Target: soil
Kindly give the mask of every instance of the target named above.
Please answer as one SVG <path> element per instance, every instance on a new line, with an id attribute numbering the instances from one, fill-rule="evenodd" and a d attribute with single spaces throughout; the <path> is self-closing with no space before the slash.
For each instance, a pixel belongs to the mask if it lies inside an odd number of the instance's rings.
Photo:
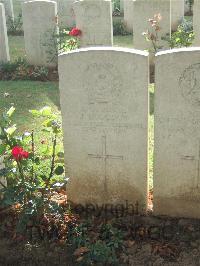
<path id="1" fill-rule="evenodd" d="M 200 266 L 200 220 L 184 219 L 174 219 L 167 217 L 155 217 L 150 214 L 145 216 L 114 217 L 116 218 L 107 217 L 107 222 L 111 223 L 117 228 L 121 229 L 124 233 L 124 249 L 119 251 L 118 255 L 120 263 L 119 265 L 158 266 L 164 265 L 169 266 L 183 265 L 190 266 Z M 51 266 L 56 265 L 87 265 L 85 264 L 77 264 L 74 254 L 70 246 L 64 245 L 62 242 L 56 241 L 46 243 L 45 241 L 32 243 L 28 241 L 20 241 L 7 238 L 5 234 L 1 236 L 0 243 L 0 266 L 14 266 L 18 265 L 22 266 L 45 265 Z M 99 224 L 101 218 L 93 217 L 93 224 Z M 87 217 L 82 217 L 83 221 Z M 106 221 L 104 216 L 103 220 Z"/>

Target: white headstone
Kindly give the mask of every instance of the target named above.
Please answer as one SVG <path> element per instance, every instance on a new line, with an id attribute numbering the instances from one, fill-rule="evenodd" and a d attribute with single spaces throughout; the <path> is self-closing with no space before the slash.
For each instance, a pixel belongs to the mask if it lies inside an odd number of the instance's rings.
<path id="1" fill-rule="evenodd" d="M 0 4 L 0 62 L 6 62 L 10 60 L 9 51 L 8 41 L 7 32 L 6 23 L 5 12 L 4 5 L 2 4 Z"/>
<path id="2" fill-rule="evenodd" d="M 195 36 L 194 45 L 195 46 L 200 46 L 200 2 L 199 0 L 195 0 L 194 2 L 193 13 L 193 27 Z"/>
<path id="3" fill-rule="evenodd" d="M 154 208 L 155 214 L 185 217 L 200 218 L 200 119 L 199 121 L 200 113 L 200 48 L 185 48 L 157 53 L 156 60 L 156 71 L 155 75 L 156 81 L 154 114 L 155 112 L 155 146 L 154 169 Z"/>
<path id="4" fill-rule="evenodd" d="M 3 3 L 5 8 L 5 13 L 7 21 L 9 19 L 10 19 L 14 20 L 14 16 L 13 1 L 11 0 L 0 0 L 0 3 Z"/>
<path id="5" fill-rule="evenodd" d="M 56 17 L 57 13 L 57 6 L 56 2 L 45 0 L 37 0 L 33 1 L 24 2 L 22 5 L 23 24 L 24 30 L 25 47 L 27 59 L 29 63 L 34 65 L 49 66 L 55 66 L 57 59 L 54 55 L 50 54 L 52 46 L 56 44 L 52 40 L 53 35 L 57 32 L 57 21 Z"/>
<path id="6" fill-rule="evenodd" d="M 70 181 L 67 187 L 67 191 L 69 199 L 74 202 L 84 204 L 90 203 L 97 204 L 103 204 L 110 203 L 115 204 L 119 203 L 123 204 L 126 200 L 132 204 L 138 201 L 140 210 L 146 208 L 147 190 L 147 167 L 148 105 L 148 53 L 135 50 L 119 48 L 98 47 L 94 48 L 83 49 L 68 53 L 59 56 L 59 65 L 60 87 L 61 105 L 63 124 L 66 170 L 70 177 Z"/>
<path id="7" fill-rule="evenodd" d="M 82 33 L 80 43 L 81 47 L 94 46 L 113 46 L 113 38 L 112 15 L 112 4 L 111 0 L 97 0 L 93 1 L 89 0 L 81 0 L 74 3 L 74 9 L 76 20 L 76 27 L 80 29 Z"/>
<path id="8" fill-rule="evenodd" d="M 124 11 L 124 20 L 126 27 L 129 32 L 132 32 L 133 30 L 133 0 L 125 0 L 124 3 L 124 7 L 123 5 Z"/>
<path id="9" fill-rule="evenodd" d="M 68 27 L 71 28 L 75 26 L 75 16 L 73 8 L 73 2 L 74 4 L 75 0 L 57 0 L 58 8 L 58 13 L 59 21 L 60 25 L 64 27 Z"/>
<path id="10" fill-rule="evenodd" d="M 178 26 L 179 25 L 180 25 L 184 17 L 184 0 L 171 0 L 171 27 L 172 31 L 176 31 Z"/>
<path id="11" fill-rule="evenodd" d="M 161 30 L 158 34 L 159 42 L 159 46 L 161 46 L 165 47 L 167 44 L 167 42 L 161 40 L 162 37 L 166 37 L 167 34 L 170 35 L 171 29 L 171 18 L 170 20 L 171 14 L 170 16 L 171 10 L 171 1 L 169 0 L 137 0 L 133 1 L 133 24 L 136 25 L 133 29 L 133 37 L 134 47 L 138 49 L 149 49 L 152 45 L 151 43 L 146 41 L 144 36 L 142 34 L 148 30 L 152 31 L 152 28 L 150 22 L 149 24 L 149 19 L 153 18 L 155 14 L 160 14 L 162 18 L 160 22 Z"/>

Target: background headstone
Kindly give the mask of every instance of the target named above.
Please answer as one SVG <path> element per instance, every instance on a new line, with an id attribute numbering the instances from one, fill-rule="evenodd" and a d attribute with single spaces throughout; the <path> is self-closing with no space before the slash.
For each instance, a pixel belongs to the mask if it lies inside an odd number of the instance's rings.
<path id="1" fill-rule="evenodd" d="M 104 204 L 108 203 L 115 204 L 119 203 L 124 204 L 126 200 L 131 204 L 138 202 L 140 211 L 146 207 L 147 191 L 147 176 L 148 108 L 148 53 L 131 49 L 98 48 L 93 48 L 83 49 L 68 53 L 59 56 L 59 67 L 60 87 L 61 107 L 63 124 L 66 170 L 70 177 L 70 181 L 67 186 L 67 191 L 69 199 L 76 203 L 85 204 L 89 203 L 98 204 Z"/>
<path id="2" fill-rule="evenodd" d="M 133 32 L 133 0 L 125 0 L 124 3 L 124 7 L 123 5 L 124 11 L 124 20 L 126 27 L 129 32 Z"/>
<path id="3" fill-rule="evenodd" d="M 184 0 L 171 0 L 171 29 L 172 31 L 176 31 L 178 26 L 179 25 L 180 25 L 184 17 Z"/>
<path id="4" fill-rule="evenodd" d="M 14 20 L 14 13 L 13 4 L 13 0 L 0 0 L 0 3 L 3 3 L 4 5 L 6 18 L 7 22 L 9 18 L 10 19 Z"/>
<path id="5" fill-rule="evenodd" d="M 112 14 L 112 4 L 111 0 L 97 0 L 93 1 L 89 0 L 81 0 L 74 3 L 74 9 L 76 20 L 76 27 L 80 29 L 82 33 L 80 43 L 81 47 L 94 46 L 102 46 L 100 45 L 109 46 L 113 46 L 113 37 Z"/>
<path id="6" fill-rule="evenodd" d="M 6 22 L 5 13 L 4 5 L 2 4 L 0 4 L 0 62 L 6 62 L 10 60 L 9 51 L 8 41 L 7 32 Z"/>
<path id="7" fill-rule="evenodd" d="M 57 6 L 56 2 L 51 1 L 39 0 L 24 2 L 22 5 L 23 24 L 24 30 L 25 47 L 27 59 L 30 64 L 44 66 L 55 66 L 57 62 L 57 58 L 53 55 L 50 52 L 54 44 L 52 37 L 57 31 L 57 22 L 56 18 L 57 12 Z"/>
<path id="8" fill-rule="evenodd" d="M 75 16 L 73 8 L 73 3 L 76 1 L 74 0 L 57 0 L 58 8 L 59 24 L 60 22 L 61 26 L 66 27 L 66 26 L 70 28 L 74 27 L 75 25 Z"/>
<path id="9" fill-rule="evenodd" d="M 161 37 L 166 37 L 167 34 L 170 35 L 171 29 L 171 7 L 170 0 L 137 0 L 133 1 L 133 25 L 136 25 L 133 29 L 133 37 L 134 47 L 142 50 L 150 48 L 152 45 L 151 43 L 146 41 L 145 37 L 141 34 L 147 31 L 147 29 L 152 30 L 152 28 L 149 22 L 149 19 L 154 17 L 155 14 L 160 14 L 162 18 L 160 22 L 161 30 L 158 36 L 160 40 L 158 45 L 165 47 L 167 46 L 167 42 L 161 40 Z"/>
<path id="10" fill-rule="evenodd" d="M 200 113 L 200 48 L 183 48 L 185 49 L 174 50 L 158 53 L 156 57 L 156 71 L 155 75 L 156 81 L 154 114 L 155 112 L 155 143 L 154 166 L 154 208 L 155 214 L 162 215 L 167 215 L 174 216 L 200 218 L 200 119 L 199 121 Z"/>

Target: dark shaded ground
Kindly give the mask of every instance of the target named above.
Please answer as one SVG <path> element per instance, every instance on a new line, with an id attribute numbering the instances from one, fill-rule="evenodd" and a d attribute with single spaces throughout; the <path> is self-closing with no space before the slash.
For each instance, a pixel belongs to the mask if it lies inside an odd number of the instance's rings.
<path id="1" fill-rule="evenodd" d="M 200 265 L 200 221 L 188 219 L 174 219 L 162 217 L 155 217 L 151 216 L 141 216 L 114 218 L 107 217 L 107 222 L 123 231 L 124 235 L 123 242 L 124 248 L 120 250 L 118 255 L 119 259 L 119 265 L 143 265 L 147 266 L 154 265 L 165 265 L 176 266 L 180 265 L 195 266 Z M 46 265 L 89 265 L 82 263 L 77 264 L 77 257 L 73 256 L 74 252 L 70 246 L 65 245 L 60 242 L 56 242 L 48 243 L 43 241 L 38 244 L 34 243 L 17 241 L 6 239 L 4 234 L 0 241 L 0 265 L 4 266 L 8 265 L 12 266 L 21 265 L 19 266 Z M 93 218 L 92 224 L 98 224 L 97 221 L 102 218 Z M 93 265 L 106 265 L 104 264 L 90 264 Z M 98 231 L 98 228 L 92 230 Z"/>

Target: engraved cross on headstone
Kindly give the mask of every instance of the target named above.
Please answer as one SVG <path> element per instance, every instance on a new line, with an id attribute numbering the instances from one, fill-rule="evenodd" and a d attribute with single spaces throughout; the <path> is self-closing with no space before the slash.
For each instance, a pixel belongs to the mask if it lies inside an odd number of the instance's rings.
<path id="1" fill-rule="evenodd" d="M 119 156 L 111 155 L 107 153 L 107 140 L 106 136 L 102 136 L 102 150 L 101 154 L 88 154 L 88 156 L 92 158 L 99 159 L 103 160 L 104 164 L 104 186 L 105 192 L 109 191 L 107 189 L 107 161 L 110 159 L 114 159 L 123 160 L 123 156 Z"/>
<path id="2" fill-rule="evenodd" d="M 195 184 L 196 182 L 196 187 L 199 188 L 200 184 L 200 141 L 199 139 L 198 148 L 198 155 L 197 157 L 188 155 L 182 157 L 183 160 L 189 160 L 197 162 L 197 166 L 196 169 L 197 173 L 196 177 L 196 181 Z"/>

